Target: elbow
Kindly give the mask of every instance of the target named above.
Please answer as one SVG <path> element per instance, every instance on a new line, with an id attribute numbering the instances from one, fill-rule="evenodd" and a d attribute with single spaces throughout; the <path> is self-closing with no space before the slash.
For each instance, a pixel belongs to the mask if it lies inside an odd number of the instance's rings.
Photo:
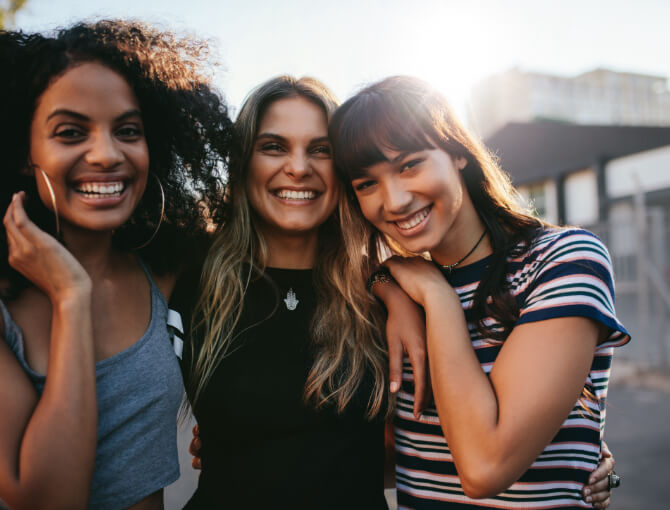
<path id="1" fill-rule="evenodd" d="M 87 508 L 87 504 L 78 499 L 77 501 L 54 501 L 53 499 L 37 498 L 27 498 L 13 504 L 7 501 L 7 503 L 12 510 L 33 510 L 37 508 L 48 508 L 54 510 L 74 510 L 79 509 L 84 510 Z"/>
<path id="2" fill-rule="evenodd" d="M 33 510 L 37 508 L 46 508 L 58 510 L 85 510 L 88 505 L 88 494 L 82 495 L 74 495 L 76 494 L 64 495 L 63 493 L 45 491 L 38 488 L 26 488 L 28 487 L 7 493 L 3 491 L 2 497 L 6 505 L 13 510 Z M 1 504 L 0 508 L 4 508 Z"/>
<path id="3" fill-rule="evenodd" d="M 493 497 L 506 490 L 511 484 L 501 476 L 502 470 L 497 466 L 486 462 L 482 462 L 458 472 L 464 493 L 470 498 L 475 499 L 483 499 Z"/>

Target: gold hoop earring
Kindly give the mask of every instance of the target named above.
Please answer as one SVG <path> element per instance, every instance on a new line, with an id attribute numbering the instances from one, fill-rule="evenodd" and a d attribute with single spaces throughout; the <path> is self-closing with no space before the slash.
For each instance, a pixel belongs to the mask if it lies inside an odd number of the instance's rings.
<path id="1" fill-rule="evenodd" d="M 147 241 L 133 249 L 135 251 L 143 248 L 150 244 L 153 240 L 157 234 L 164 219 L 165 209 L 165 195 L 163 187 L 161 182 L 159 178 L 154 174 L 152 174 L 156 180 L 158 184 L 160 190 L 161 196 L 161 211 L 158 224 L 153 232 Z"/>
<path id="2" fill-rule="evenodd" d="M 60 237 L 60 227 L 58 210 L 56 201 L 55 194 L 53 187 L 46 173 L 43 169 L 37 165 L 31 164 L 32 167 L 39 170 L 46 184 L 51 199 L 56 225 L 56 231 L 57 237 Z"/>

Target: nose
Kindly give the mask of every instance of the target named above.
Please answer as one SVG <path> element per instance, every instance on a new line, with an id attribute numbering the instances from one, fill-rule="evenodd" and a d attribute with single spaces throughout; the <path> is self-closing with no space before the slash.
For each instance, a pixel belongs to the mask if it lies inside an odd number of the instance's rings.
<path id="1" fill-rule="evenodd" d="M 289 157 L 284 167 L 284 171 L 293 178 L 298 179 L 311 175 L 312 171 L 311 163 L 310 163 L 308 155 L 302 152 L 296 152 L 289 155 Z"/>
<path id="2" fill-rule="evenodd" d="M 113 168 L 118 164 L 123 161 L 124 156 L 112 134 L 100 133 L 92 137 L 92 143 L 86 154 L 85 159 L 88 164 L 101 167 L 105 169 Z"/>
<path id="3" fill-rule="evenodd" d="M 391 214 L 401 214 L 407 211 L 412 201 L 412 193 L 400 182 L 392 179 L 382 184 L 382 196 L 384 209 Z"/>

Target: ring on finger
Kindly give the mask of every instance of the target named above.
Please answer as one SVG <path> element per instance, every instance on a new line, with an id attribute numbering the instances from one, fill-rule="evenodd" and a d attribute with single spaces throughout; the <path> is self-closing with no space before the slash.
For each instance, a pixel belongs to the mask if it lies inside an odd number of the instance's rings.
<path id="1" fill-rule="evenodd" d="M 614 488 L 618 488 L 621 484 L 621 476 L 617 475 L 615 471 L 610 471 L 607 476 L 608 482 L 608 489 L 611 490 Z"/>

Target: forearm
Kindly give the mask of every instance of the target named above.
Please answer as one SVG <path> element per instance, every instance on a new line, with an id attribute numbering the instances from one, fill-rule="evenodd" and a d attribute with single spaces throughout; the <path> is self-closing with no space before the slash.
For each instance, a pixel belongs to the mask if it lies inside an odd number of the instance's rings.
<path id="1" fill-rule="evenodd" d="M 94 465 L 97 436 L 97 413 L 95 367 L 90 305 L 90 292 L 84 291 L 54 303 L 52 310 L 51 339 L 46 381 L 43 393 L 29 421 L 21 442 L 16 483 L 20 493 L 24 495 L 21 499 L 39 497 L 51 507 L 86 507 Z M 39 506 L 40 501 L 32 500 Z"/>
<path id="2" fill-rule="evenodd" d="M 498 420 L 499 410 L 495 391 L 489 379 L 482 369 L 472 346 L 462 309 L 459 304 L 434 298 L 426 310 L 428 356 L 434 397 L 442 429 L 446 437 L 465 491 L 471 495 L 481 497 L 478 481 L 482 477 L 489 483 L 498 478 L 505 478 L 499 483 L 503 484 L 510 478 L 510 482 L 501 486 L 498 492 L 514 481 L 515 477 L 503 477 L 498 466 L 505 456 Z"/>
<path id="3" fill-rule="evenodd" d="M 453 300 L 440 302 L 440 297 L 431 296 L 428 316 L 428 350 L 438 413 L 465 491 L 473 497 L 485 497 L 499 493 L 517 480 L 531 465 L 556 434 L 574 406 L 582 390 L 590 368 L 599 331 L 596 323 L 585 318 L 571 317 L 519 325 L 513 329 L 496 355 L 495 362 L 488 377 L 482 370 L 472 347 L 463 314 Z"/>

